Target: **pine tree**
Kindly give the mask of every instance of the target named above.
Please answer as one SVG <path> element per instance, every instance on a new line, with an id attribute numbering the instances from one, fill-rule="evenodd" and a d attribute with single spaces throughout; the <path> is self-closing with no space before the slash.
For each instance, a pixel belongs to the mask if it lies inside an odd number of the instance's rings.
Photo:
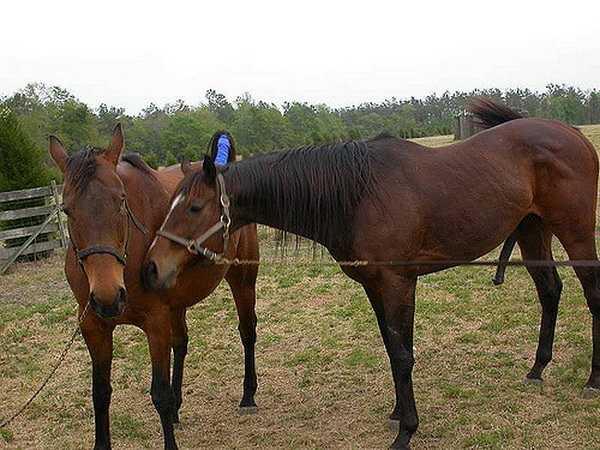
<path id="1" fill-rule="evenodd" d="M 15 114 L 9 108 L 0 108 L 0 192 L 41 186 L 49 184 L 51 174 L 45 164 L 43 151 L 35 146 L 33 142 L 23 130 Z"/>

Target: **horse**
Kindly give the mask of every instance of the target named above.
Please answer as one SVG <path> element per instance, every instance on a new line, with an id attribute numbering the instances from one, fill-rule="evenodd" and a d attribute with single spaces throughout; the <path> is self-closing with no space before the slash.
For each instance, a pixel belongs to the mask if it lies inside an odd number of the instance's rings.
<path id="1" fill-rule="evenodd" d="M 128 324 L 141 328 L 147 336 L 152 366 L 151 398 L 161 420 L 165 449 L 177 449 L 173 425 L 179 422 L 179 412 L 182 402 L 182 379 L 188 344 L 188 329 L 186 323 L 186 309 L 210 295 L 225 277 L 232 291 L 239 318 L 239 328 L 245 356 L 245 373 L 240 411 L 250 413 L 256 410 L 254 398 L 257 387 L 255 364 L 256 318 L 255 309 L 255 285 L 258 267 L 254 265 L 243 267 L 196 264 L 181 273 L 176 283 L 167 283 L 161 292 L 150 291 L 142 284 L 141 269 L 145 254 L 169 210 L 169 198 L 183 175 L 178 166 L 154 171 L 137 155 L 126 155 L 121 158 L 124 142 L 121 125 L 114 128 L 110 145 L 106 149 L 88 148 L 69 156 L 58 138 L 51 135 L 49 149 L 51 157 L 64 175 L 63 210 L 66 214 L 71 241 L 65 260 L 66 277 L 79 305 L 78 315 L 82 333 L 92 361 L 92 392 L 95 420 L 95 449 L 110 449 L 109 407 L 112 389 L 110 384 L 113 345 L 113 331 L 117 325 Z M 231 256 L 258 258 L 257 226 L 249 225 L 231 233 L 227 254 Z M 170 374 L 171 348 L 173 352 L 172 380 Z"/>
<path id="2" fill-rule="evenodd" d="M 173 208 L 162 229 L 172 235 L 202 245 L 196 238 L 225 216 L 232 231 L 249 223 L 264 224 L 312 239 L 325 246 L 345 274 L 362 285 L 372 306 L 390 362 L 397 400 L 390 418 L 400 423 L 392 448 L 407 449 L 419 423 L 413 390 L 413 337 L 416 284 L 419 276 L 453 267 L 453 261 L 473 260 L 491 251 L 513 233 L 525 260 L 553 261 L 551 241 L 555 235 L 573 260 L 597 260 L 595 241 L 598 157 L 592 144 L 576 129 L 558 121 L 524 117 L 504 105 L 484 99 L 473 99 L 471 109 L 486 130 L 466 140 L 436 149 L 426 149 L 418 144 L 385 134 L 371 139 L 289 150 L 255 156 L 218 169 L 205 157 L 203 168 L 183 167 L 186 174 L 174 194 Z M 527 269 L 536 286 L 542 312 L 536 360 L 525 379 L 541 381 L 543 369 L 551 361 L 555 327 L 562 284 L 555 266 L 529 263 Z M 575 266 L 593 321 L 593 350 L 591 374 L 584 388 L 590 392 L 600 390 L 600 282 L 598 267 Z M 191 264 L 196 257 L 176 241 L 160 236 L 145 260 L 154 267 L 157 284 L 180 264 Z M 225 192 L 231 203 L 226 210 L 219 200 Z M 213 240 L 203 242 L 220 258 Z M 369 261 L 365 264 L 343 264 L 343 261 Z M 187 212 L 197 208 L 197 215 Z"/>

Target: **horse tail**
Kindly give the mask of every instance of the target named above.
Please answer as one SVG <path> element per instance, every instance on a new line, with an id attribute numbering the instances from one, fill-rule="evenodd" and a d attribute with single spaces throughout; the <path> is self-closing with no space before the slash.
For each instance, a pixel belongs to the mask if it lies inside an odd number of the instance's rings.
<path id="1" fill-rule="evenodd" d="M 524 117 L 521 113 L 506 106 L 484 97 L 477 97 L 471 99 L 468 104 L 467 109 L 474 117 L 476 124 L 481 128 L 486 129 L 491 128 L 509 121 L 524 118 Z"/>

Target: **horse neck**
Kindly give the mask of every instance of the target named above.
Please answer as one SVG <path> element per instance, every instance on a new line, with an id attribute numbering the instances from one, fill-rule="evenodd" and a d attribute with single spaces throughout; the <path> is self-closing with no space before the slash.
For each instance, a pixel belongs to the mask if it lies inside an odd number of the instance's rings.
<path id="1" fill-rule="evenodd" d="M 231 193 L 232 201 L 231 210 L 234 228 L 250 223 L 259 223 L 308 238 L 329 247 L 338 245 L 339 236 L 343 235 L 347 237 L 351 230 L 356 203 L 348 184 L 339 183 L 340 176 L 329 178 L 326 172 L 320 168 L 302 166 L 299 161 L 293 161 L 294 155 L 288 157 L 290 164 L 275 163 L 278 157 L 274 155 L 266 155 L 233 164 L 224 174 L 225 184 Z M 354 207 L 348 207 L 354 201 Z"/>
<path id="2" fill-rule="evenodd" d="M 165 188 L 155 179 L 132 167 L 129 167 L 123 170 L 118 170 L 118 174 L 122 181 L 124 186 L 128 205 L 137 219 L 147 228 L 148 232 L 145 240 L 148 241 L 155 233 L 161 225 L 168 209 L 169 195 Z M 131 224 L 134 228 L 136 224 Z"/>

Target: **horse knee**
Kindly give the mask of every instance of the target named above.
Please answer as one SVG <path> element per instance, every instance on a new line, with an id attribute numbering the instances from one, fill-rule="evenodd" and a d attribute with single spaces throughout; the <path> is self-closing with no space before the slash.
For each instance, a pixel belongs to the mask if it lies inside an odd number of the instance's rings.
<path id="1" fill-rule="evenodd" d="M 558 306 L 563 286 L 562 282 L 555 269 L 551 272 L 545 272 L 543 276 L 537 279 L 536 286 L 538 290 L 539 298 L 543 308 L 552 312 L 558 312 Z"/>
<path id="2" fill-rule="evenodd" d="M 170 414 L 174 410 L 176 402 L 175 400 L 175 396 L 169 384 L 167 383 L 153 383 L 152 387 L 151 392 L 152 401 L 156 409 L 160 415 L 166 414 Z"/>
<path id="3" fill-rule="evenodd" d="M 239 330 L 241 340 L 244 345 L 255 345 L 257 336 L 256 333 L 256 319 L 249 323 L 244 323 L 240 322 L 238 325 L 238 332 Z"/>
<path id="4" fill-rule="evenodd" d="M 183 358 L 187 355 L 188 347 L 188 337 L 186 336 L 183 340 L 174 345 L 173 346 L 173 352 L 175 357 Z"/>
<path id="5" fill-rule="evenodd" d="M 394 364 L 396 369 L 401 376 L 405 377 L 409 377 L 411 376 L 415 361 L 413 356 L 411 352 L 404 350 L 400 350 L 397 354 L 392 356 L 392 361 Z"/>

